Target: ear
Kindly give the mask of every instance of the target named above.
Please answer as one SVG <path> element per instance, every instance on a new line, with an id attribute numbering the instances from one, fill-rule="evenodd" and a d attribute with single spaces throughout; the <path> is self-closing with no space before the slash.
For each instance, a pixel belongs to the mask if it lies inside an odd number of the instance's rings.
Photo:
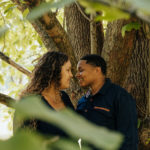
<path id="1" fill-rule="evenodd" d="M 100 67 L 96 67 L 96 72 L 101 74 L 102 72 Z"/>

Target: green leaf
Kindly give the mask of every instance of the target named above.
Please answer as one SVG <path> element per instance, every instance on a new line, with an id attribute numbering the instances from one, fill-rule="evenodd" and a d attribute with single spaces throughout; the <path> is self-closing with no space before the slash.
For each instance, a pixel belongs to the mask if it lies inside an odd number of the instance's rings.
<path id="1" fill-rule="evenodd" d="M 55 8 L 61 8 L 74 2 L 76 0 L 60 0 L 60 1 L 52 3 L 50 2 L 46 3 L 42 3 L 41 5 L 34 8 L 33 8 L 27 17 L 28 20 L 34 20 L 39 17 L 40 17 L 44 14 L 50 11 L 50 9 Z"/>
<path id="2" fill-rule="evenodd" d="M 137 30 L 140 29 L 141 26 L 142 25 L 137 22 L 133 22 L 128 24 L 127 24 L 123 26 L 121 31 L 123 38 L 125 35 L 126 30 L 127 31 L 131 31 L 133 29 Z"/>
<path id="3" fill-rule="evenodd" d="M 137 128 L 139 128 L 141 124 L 141 119 L 138 119 L 138 123 Z"/>
<path id="4" fill-rule="evenodd" d="M 91 13 L 96 12 L 100 12 L 104 13 L 102 15 L 98 15 L 98 18 L 97 16 L 96 21 L 104 20 L 109 21 L 111 21 L 123 18 L 126 19 L 128 19 L 130 15 L 127 13 L 126 13 L 115 7 L 111 7 L 98 2 L 95 2 L 83 0 L 79 0 L 80 4 L 85 7 L 86 7 L 86 12 Z"/>
<path id="5" fill-rule="evenodd" d="M 8 67 L 8 64 L 5 62 L 3 60 L 1 64 L 3 68 Z"/>
<path id="6" fill-rule="evenodd" d="M 0 7 L 6 6 L 4 5 L 8 3 L 9 2 L 1 2 L 0 5 Z"/>
<path id="7" fill-rule="evenodd" d="M 51 110 L 44 104 L 39 96 L 30 96 L 20 100 L 20 101 L 15 107 L 17 112 L 16 116 L 20 117 L 29 118 L 37 118 L 41 120 L 49 122 L 61 128 L 67 132 L 70 136 L 84 139 L 86 141 L 89 143 L 94 144 L 96 147 L 101 148 L 105 150 L 113 150 L 117 149 L 122 141 L 122 137 L 120 134 L 102 127 L 97 126 L 91 123 L 74 113 L 70 110 L 59 111 L 59 112 Z"/>
<path id="8" fill-rule="evenodd" d="M 53 144 L 51 146 L 52 149 L 65 150 L 79 150 L 79 146 L 76 139 L 74 142 L 73 140 L 63 139 L 62 138 Z M 86 144 L 82 145 L 82 149 L 80 150 L 92 150 L 92 149 L 86 146 L 84 145 Z"/>
<path id="9" fill-rule="evenodd" d="M 0 37 L 2 37 L 8 29 L 8 27 L 6 26 L 2 26 L 4 27 L 0 27 Z"/>
<path id="10" fill-rule="evenodd" d="M 26 8 L 23 13 L 23 18 L 26 18 L 29 13 L 29 10 L 30 9 Z"/>
<path id="11" fill-rule="evenodd" d="M 4 80 L 2 75 L 0 73 L 0 82 L 3 86 L 4 84 Z"/>
<path id="12" fill-rule="evenodd" d="M 46 147 L 44 147 L 43 140 L 38 134 L 29 132 L 28 130 L 18 130 L 20 131 L 16 133 L 13 137 L 6 141 L 0 141 L 0 146 L 1 150 L 46 150 Z"/>
<path id="13" fill-rule="evenodd" d="M 17 7 L 18 6 L 12 3 L 10 4 L 8 4 L 7 7 L 6 7 L 4 12 L 5 14 L 11 10 Z"/>

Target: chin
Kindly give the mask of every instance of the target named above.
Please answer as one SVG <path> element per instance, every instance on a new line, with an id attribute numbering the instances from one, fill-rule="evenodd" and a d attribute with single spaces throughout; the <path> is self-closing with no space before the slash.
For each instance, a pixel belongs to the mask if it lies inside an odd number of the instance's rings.
<path id="1" fill-rule="evenodd" d="M 69 87 L 70 86 L 66 86 L 65 88 L 64 86 L 64 89 L 68 89 Z"/>
<path id="2" fill-rule="evenodd" d="M 81 87 L 86 87 L 86 85 L 84 84 L 80 84 Z"/>

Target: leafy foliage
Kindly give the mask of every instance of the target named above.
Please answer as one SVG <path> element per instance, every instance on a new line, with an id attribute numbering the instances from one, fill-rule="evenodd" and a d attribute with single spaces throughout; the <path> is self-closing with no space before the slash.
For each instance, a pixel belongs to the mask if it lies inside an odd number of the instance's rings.
<path id="1" fill-rule="evenodd" d="M 137 30 L 140 29 L 141 25 L 137 22 L 133 22 L 128 24 L 127 24 L 122 27 L 122 31 L 121 31 L 123 38 L 125 35 L 126 30 L 127 31 L 131 31 L 133 29 Z"/>
<path id="2" fill-rule="evenodd" d="M 42 138 L 35 133 L 32 133 L 32 134 L 28 131 L 25 130 L 21 131 L 21 130 L 15 135 L 17 136 L 14 136 L 10 139 L 6 141 L 0 141 L 0 145 L 1 149 L 10 150 L 46 150 L 46 149 L 43 144 L 42 143 Z M 41 146 L 43 145 L 43 147 Z"/>
<path id="3" fill-rule="evenodd" d="M 18 125 L 18 120 L 26 119 L 31 118 L 37 118 L 41 120 L 46 121 L 61 128 L 66 131 L 66 133 L 72 137 L 82 138 L 84 140 L 94 145 L 99 148 L 102 148 L 108 150 L 114 150 L 118 148 L 122 140 L 122 136 L 118 133 L 105 129 L 107 128 L 100 127 L 90 123 L 86 120 L 74 113 L 70 110 L 66 110 L 59 112 L 54 111 L 49 109 L 41 100 L 40 97 L 36 96 L 30 96 L 23 99 L 15 106 L 16 110 L 16 120 L 17 120 L 15 124 L 17 123 Z"/>
<path id="4" fill-rule="evenodd" d="M 101 3 L 97 2 L 99 1 L 94 2 L 96 1 L 86 0 L 79 0 L 80 4 L 84 6 L 85 7 L 86 7 L 87 14 L 88 13 L 92 13 L 96 11 L 96 12 L 100 12 L 101 15 L 98 15 L 96 19 L 96 21 L 104 20 L 105 21 L 111 21 L 123 18 L 127 19 L 129 18 L 129 14 L 124 12 L 119 9 L 115 7 L 110 7 Z"/>
<path id="5" fill-rule="evenodd" d="M 12 137 L 13 131 L 13 119 L 15 110 L 11 108 L 4 106 L 6 105 L 0 104 L 0 128 L 1 126 L 0 130 L 1 136 L 0 134 L 0 139 L 8 139 L 11 135 Z"/>
<path id="6" fill-rule="evenodd" d="M 108 8 L 110 8 L 110 10 L 113 10 L 113 8 L 117 10 L 117 11 L 119 10 L 122 15 L 122 18 L 126 17 L 125 13 L 123 16 L 122 12 L 126 12 L 127 13 L 136 15 L 137 17 L 142 19 L 143 20 L 150 22 L 150 11 L 149 7 L 150 5 L 150 1 L 148 0 L 125 0 L 127 1 L 121 0 L 118 1 L 114 0 L 77 0 L 80 2 L 89 7 L 90 5 L 90 3 L 95 3 L 99 4 L 99 3 L 103 5 L 108 6 Z M 102 12 L 104 11 L 102 8 Z M 115 15 L 117 15 L 116 12 Z M 109 9 L 107 10 L 109 11 Z M 113 11 L 112 12 L 113 14 Z M 116 17 L 117 19 L 117 16 Z"/>
<path id="7" fill-rule="evenodd" d="M 28 9 L 24 10 L 23 16 L 21 13 L 11 1 L 7 0 L 4 1 L 2 0 L 0 4 L 1 5 L 0 12 L 1 12 L 0 19 L 0 26 L 6 26 L 8 27 L 7 32 L 3 30 L 3 35 L 0 39 L 0 48 L 3 53 L 9 57 L 14 61 L 19 64 L 31 71 L 33 69 L 35 62 L 32 62 L 47 50 L 46 49 L 43 44 L 40 38 L 31 25 L 28 21 L 24 19 L 28 13 Z M 1 80 L 0 84 L 4 86 L 1 86 L 0 91 L 5 91 L 4 93 L 8 94 L 13 97 L 17 98 L 21 89 L 23 89 L 28 80 L 28 77 L 27 77 L 17 70 L 13 68 L 12 67 L 1 60 L 0 61 L 1 71 L 0 69 Z"/>
<path id="8" fill-rule="evenodd" d="M 0 37 L 4 35 L 4 34 L 8 29 L 8 27 L 4 26 L 0 28 Z"/>

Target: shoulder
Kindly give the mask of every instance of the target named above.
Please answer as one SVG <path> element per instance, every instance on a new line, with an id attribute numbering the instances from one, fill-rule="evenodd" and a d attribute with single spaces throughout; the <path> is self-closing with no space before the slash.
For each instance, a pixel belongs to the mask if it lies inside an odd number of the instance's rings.
<path id="1" fill-rule="evenodd" d="M 118 96 L 125 95 L 131 96 L 129 92 L 128 94 L 128 91 L 122 87 L 116 84 L 112 83 L 111 85 L 111 89 L 114 93 L 118 95 Z"/>
<path id="2" fill-rule="evenodd" d="M 128 105 L 132 106 L 135 106 L 136 105 L 135 100 L 129 92 L 125 89 L 118 85 L 114 84 L 113 85 L 112 87 L 114 91 L 115 94 L 116 92 L 115 97 L 115 103 L 118 105 L 125 105 L 123 106 L 127 105 L 130 106 Z"/>

